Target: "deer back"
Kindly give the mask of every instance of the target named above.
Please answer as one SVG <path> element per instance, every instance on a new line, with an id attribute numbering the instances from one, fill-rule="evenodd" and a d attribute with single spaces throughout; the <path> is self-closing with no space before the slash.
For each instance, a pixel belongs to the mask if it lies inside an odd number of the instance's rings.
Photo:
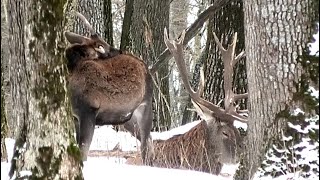
<path id="1" fill-rule="evenodd" d="M 209 128 L 207 122 L 203 120 L 187 132 L 183 134 L 176 135 L 172 137 L 167 140 L 154 140 L 154 145 L 155 155 L 154 166 L 161 167 L 174 168 L 185 169 L 189 169 L 217 174 L 221 171 L 222 165 L 219 161 L 219 157 L 221 153 L 217 148 L 212 149 L 211 142 L 209 134 Z"/>
<path id="2" fill-rule="evenodd" d="M 138 58 L 128 54 L 120 54 L 111 58 L 103 59 L 90 59 L 81 61 L 76 64 L 69 77 L 69 86 L 74 95 L 75 96 L 82 95 L 79 97 L 87 101 L 91 106 L 102 110 L 106 110 L 120 108 L 126 111 L 131 111 L 137 107 L 143 100 L 146 90 L 145 88 L 148 74 L 145 63 Z"/>

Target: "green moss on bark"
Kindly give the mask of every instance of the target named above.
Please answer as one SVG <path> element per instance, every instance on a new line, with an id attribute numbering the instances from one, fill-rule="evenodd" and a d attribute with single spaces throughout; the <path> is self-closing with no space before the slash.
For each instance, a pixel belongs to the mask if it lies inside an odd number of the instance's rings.
<path id="1" fill-rule="evenodd" d="M 82 161 L 81 152 L 79 148 L 75 142 L 71 142 L 69 146 L 67 147 L 67 151 L 69 155 L 73 157 L 76 161 L 81 162 L 81 166 L 83 166 Z"/>
<path id="2" fill-rule="evenodd" d="M 55 179 L 58 173 L 59 175 L 59 170 L 61 165 L 62 159 L 61 155 L 57 157 L 54 156 L 52 147 L 41 147 L 38 149 L 39 155 L 36 159 L 37 162 L 40 166 L 35 167 L 31 170 L 32 174 L 31 179 Z M 41 175 L 38 173 L 41 172 Z M 40 168 L 42 169 L 37 169 Z"/>
<path id="3" fill-rule="evenodd" d="M 31 6 L 34 9 L 38 9 L 39 12 L 34 13 L 32 17 L 32 33 L 35 38 L 29 44 L 30 54 L 38 65 L 35 67 L 37 75 L 41 77 L 36 83 L 37 83 L 33 91 L 34 95 L 39 101 L 38 105 L 41 110 L 44 119 L 48 114 L 48 110 L 55 111 L 62 106 L 64 106 L 66 96 L 65 83 L 65 77 L 67 73 L 64 60 L 64 53 L 65 45 L 62 35 L 65 23 L 64 12 L 64 6 L 67 1 L 65 0 L 50 1 L 52 2 L 42 1 L 34 1 Z M 38 50 L 47 52 L 45 53 L 48 55 L 40 57 L 38 51 Z M 47 96 L 47 99 L 42 98 Z"/>

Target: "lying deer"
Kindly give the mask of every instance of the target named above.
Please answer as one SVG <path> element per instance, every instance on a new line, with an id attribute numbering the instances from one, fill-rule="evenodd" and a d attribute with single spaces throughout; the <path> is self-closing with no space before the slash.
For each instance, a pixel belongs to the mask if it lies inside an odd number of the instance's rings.
<path id="1" fill-rule="evenodd" d="M 178 41 L 169 41 L 167 33 L 165 29 L 165 41 L 166 45 L 172 54 L 175 60 L 185 88 L 190 96 L 198 114 L 203 120 L 197 125 L 184 134 L 176 135 L 167 140 L 154 140 L 154 147 L 155 156 L 153 164 L 156 166 L 172 168 L 181 168 L 190 169 L 207 172 L 215 174 L 220 174 L 223 164 L 236 164 L 236 154 L 241 146 L 241 141 L 240 134 L 233 124 L 235 120 L 243 122 L 247 122 L 247 118 L 243 116 L 234 104 L 238 100 L 242 98 L 246 98 L 248 94 L 234 94 L 232 90 L 232 85 L 233 67 L 236 63 L 245 53 L 240 53 L 236 58 L 234 54 L 237 36 L 235 35 L 233 42 L 227 50 L 225 50 L 214 33 L 215 40 L 221 52 L 224 63 L 224 86 L 225 92 L 224 109 L 202 98 L 204 83 L 204 77 L 202 69 L 200 75 L 200 84 L 197 91 L 193 90 L 189 82 L 187 71 L 183 55 L 183 43 L 185 33 L 184 31 Z"/>
<path id="2" fill-rule="evenodd" d="M 65 51 L 69 73 L 68 82 L 68 87 L 71 93 L 71 102 L 73 113 L 75 117 L 76 135 L 78 144 L 79 144 L 83 160 L 87 160 L 87 156 L 94 132 L 95 125 L 113 125 L 124 124 L 125 128 L 133 134 L 137 134 L 137 139 L 141 140 L 141 153 L 144 163 L 148 164 L 146 157 L 152 154 L 152 144 L 150 133 L 152 126 L 152 80 L 145 63 L 139 58 L 127 53 L 123 52 L 112 47 L 107 43 L 96 33 L 83 15 L 76 13 L 90 31 L 91 35 L 87 37 L 70 32 L 65 32 L 65 37 L 71 44 Z"/>

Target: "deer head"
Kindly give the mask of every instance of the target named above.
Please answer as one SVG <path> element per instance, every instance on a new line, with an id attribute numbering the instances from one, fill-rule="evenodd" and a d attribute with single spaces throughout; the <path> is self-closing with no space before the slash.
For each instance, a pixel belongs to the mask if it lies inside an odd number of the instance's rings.
<path id="1" fill-rule="evenodd" d="M 200 83 L 197 91 L 193 90 L 189 82 L 187 71 L 183 55 L 183 42 L 185 34 L 184 30 L 177 41 L 169 40 L 166 28 L 164 34 L 164 40 L 166 45 L 172 54 L 175 60 L 185 88 L 190 96 L 193 104 L 198 114 L 202 119 L 206 120 L 209 128 L 209 136 L 210 144 L 215 151 L 219 153 L 220 162 L 225 163 L 234 163 L 237 145 L 240 145 L 241 141 L 239 132 L 233 125 L 234 120 L 247 123 L 247 117 L 243 116 L 234 104 L 238 100 L 242 98 L 246 98 L 248 94 L 235 94 L 232 90 L 232 85 L 233 67 L 236 63 L 244 54 L 243 52 L 235 57 L 234 54 L 237 36 L 237 34 L 235 34 L 232 44 L 225 50 L 214 33 L 215 40 L 221 52 L 224 63 L 224 91 L 225 89 L 224 109 L 202 98 L 201 96 L 203 92 L 204 84 L 204 74 L 202 68 L 200 72 Z"/>
<path id="2" fill-rule="evenodd" d="M 66 56 L 68 60 L 68 68 L 72 68 L 79 59 L 99 59 L 110 58 L 122 53 L 121 50 L 116 49 L 103 40 L 94 30 L 86 18 L 81 14 L 77 12 L 76 11 L 76 16 L 80 18 L 83 22 L 85 26 L 89 29 L 90 33 L 90 37 L 86 37 L 72 32 L 65 32 L 64 34 L 69 43 L 73 44 L 72 48 L 68 48 L 66 52 Z"/>

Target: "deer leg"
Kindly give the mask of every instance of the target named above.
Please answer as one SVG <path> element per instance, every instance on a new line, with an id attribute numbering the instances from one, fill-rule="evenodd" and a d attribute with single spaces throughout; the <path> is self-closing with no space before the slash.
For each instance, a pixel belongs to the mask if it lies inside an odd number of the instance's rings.
<path id="1" fill-rule="evenodd" d="M 152 140 L 151 139 L 150 133 L 152 126 L 152 106 L 145 103 L 141 103 L 138 107 L 133 113 L 132 117 L 131 118 L 127 124 L 125 124 L 125 128 L 132 133 L 136 133 L 136 137 L 140 140 L 141 144 L 140 148 L 141 152 L 141 156 L 143 160 L 143 163 L 147 165 L 151 165 L 152 164 L 153 152 Z"/>
<path id="2" fill-rule="evenodd" d="M 137 123 L 136 118 L 131 118 L 130 120 L 125 123 L 124 124 L 124 128 L 128 131 L 134 136 L 141 142 L 141 138 L 139 130 L 139 128 L 137 128 L 138 124 Z"/>
<path id="3" fill-rule="evenodd" d="M 82 160 L 85 161 L 87 160 L 87 157 L 91 143 L 94 132 L 95 122 L 95 117 L 94 113 L 83 113 L 83 115 L 79 117 L 80 126 L 79 145 L 81 152 L 82 156 Z"/>

